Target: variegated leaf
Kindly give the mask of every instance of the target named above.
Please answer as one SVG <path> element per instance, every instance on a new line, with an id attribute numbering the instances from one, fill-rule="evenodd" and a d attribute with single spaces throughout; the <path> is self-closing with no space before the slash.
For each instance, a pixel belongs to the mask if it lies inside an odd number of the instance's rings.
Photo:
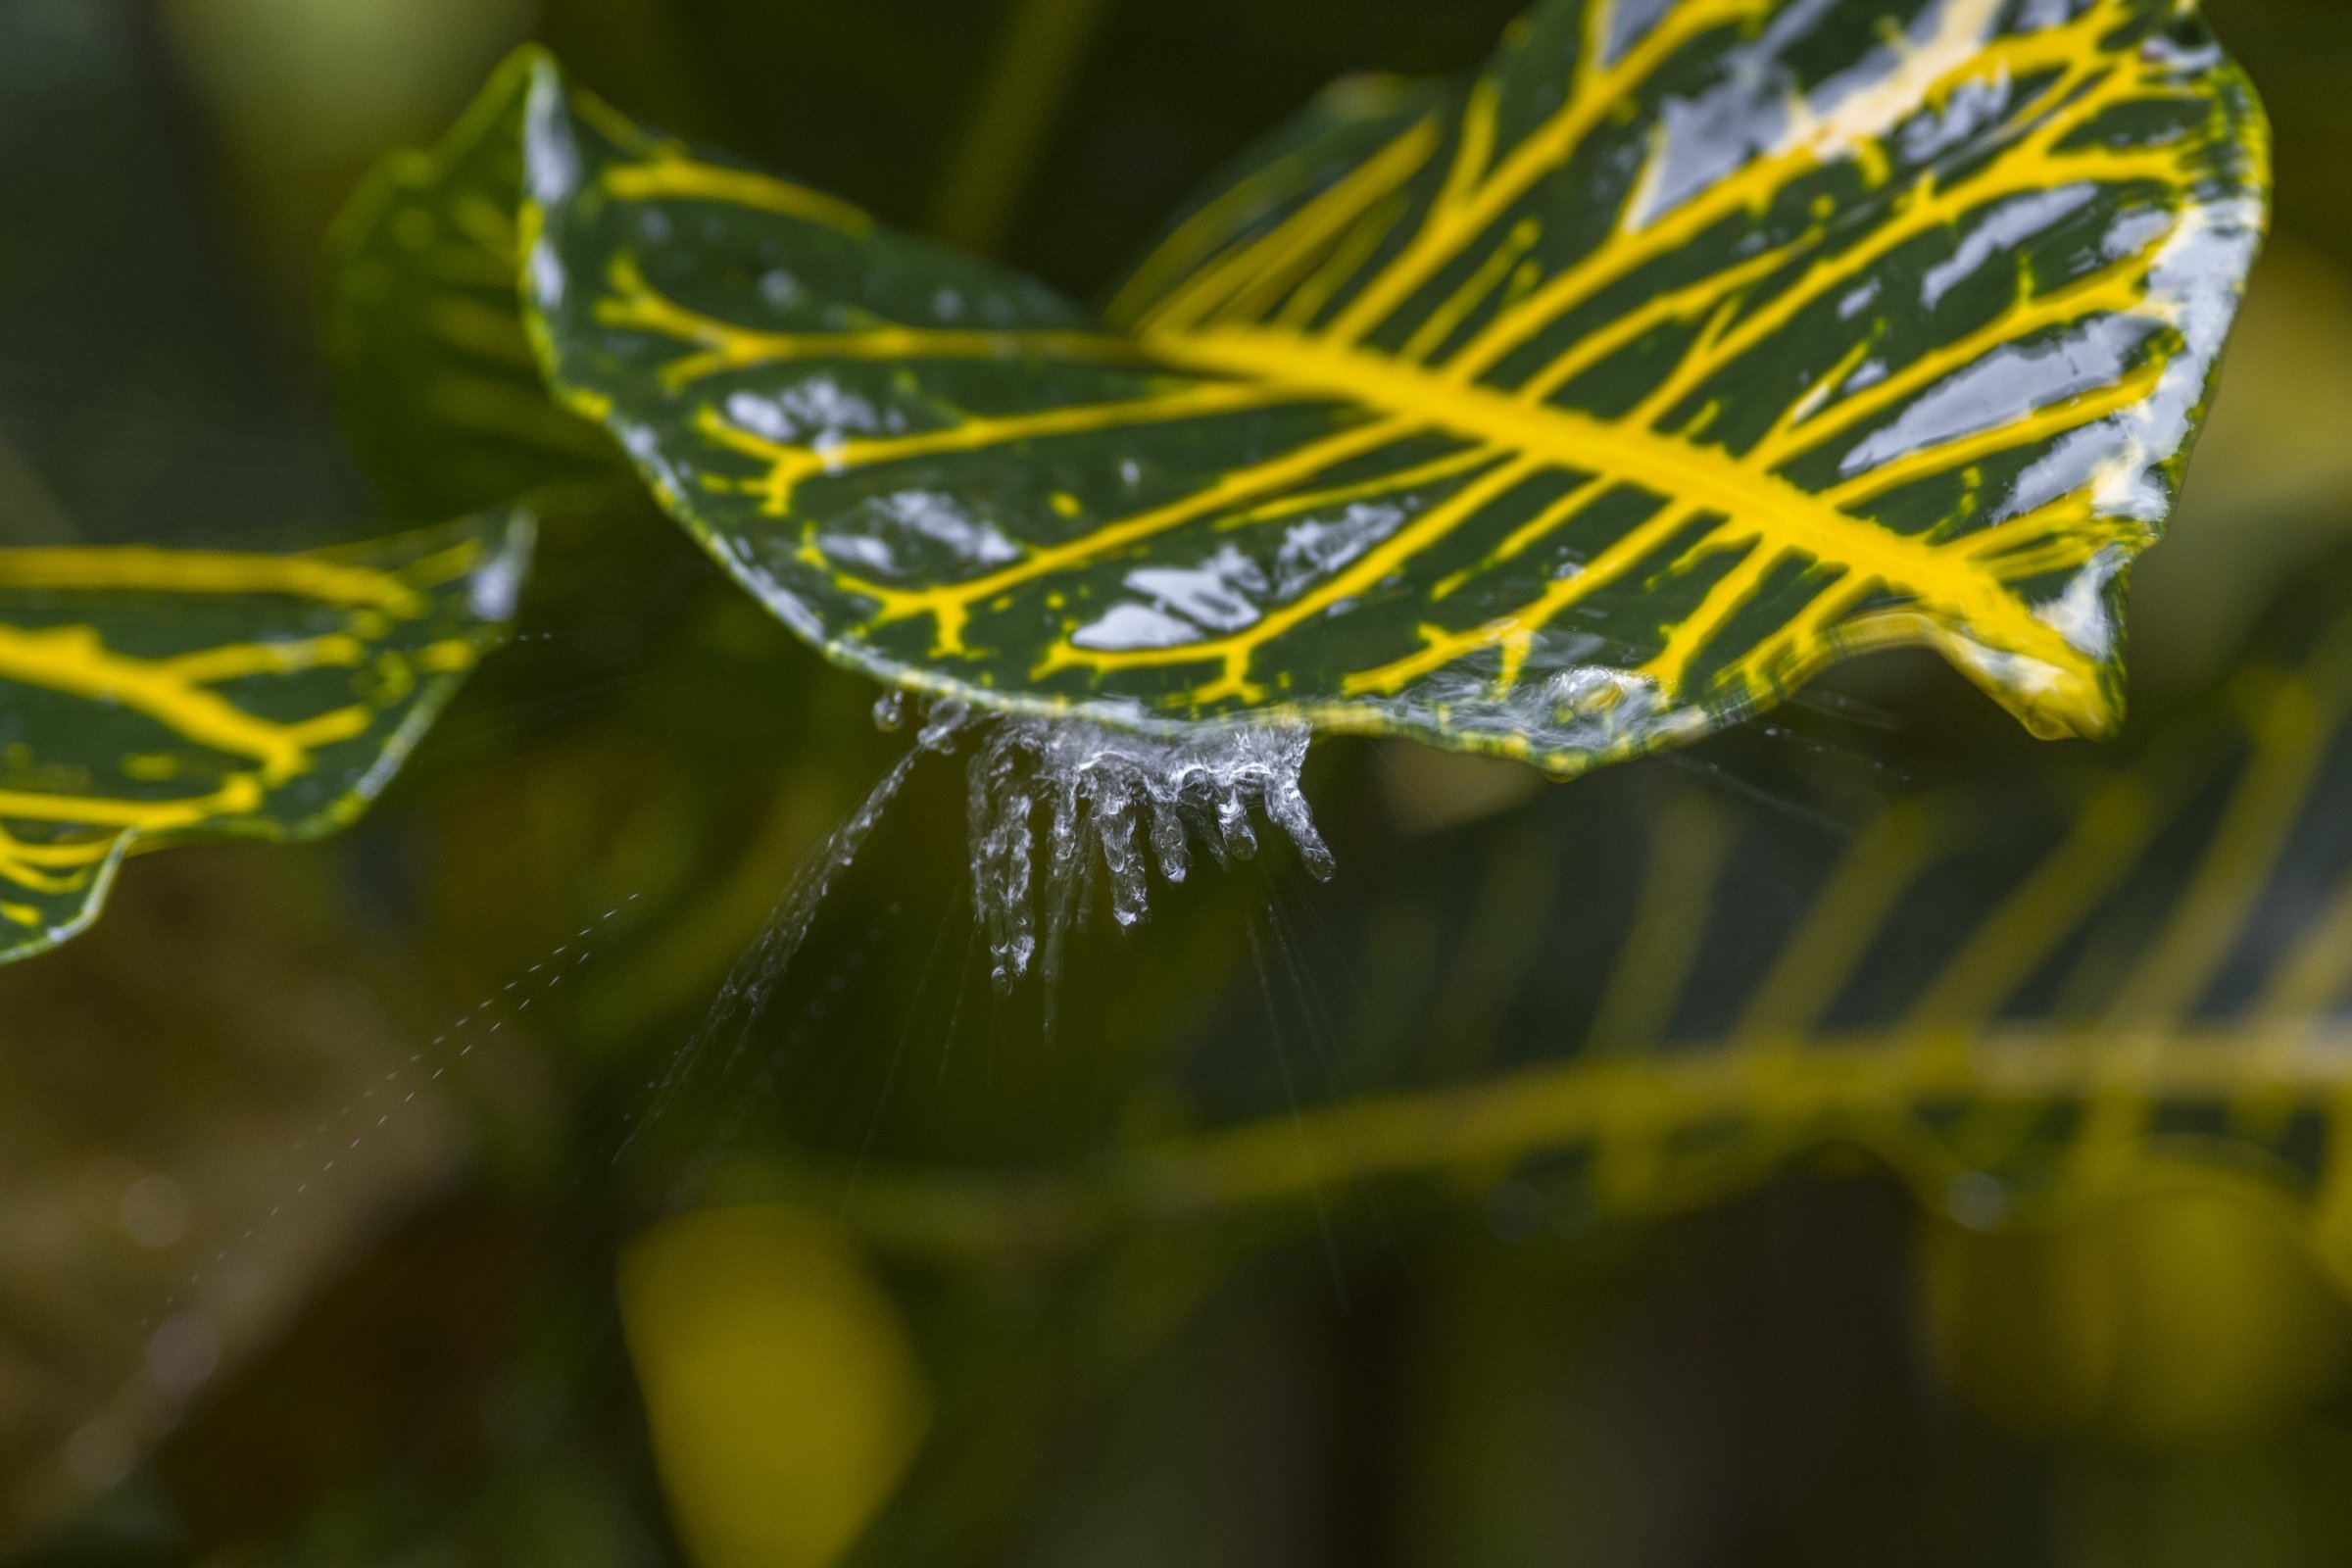
<path id="1" fill-rule="evenodd" d="M 511 615 L 530 552 L 530 518 L 502 513 L 363 545 L 289 557 L 110 546 L 0 550 L 0 961 L 37 954 L 93 920 L 125 853 L 208 834 L 305 839 L 346 824 L 381 790 L 456 686 Z"/>
<path id="2" fill-rule="evenodd" d="M 2264 218 L 2266 142 L 2253 93 L 2184 6 L 2131 0 L 1550 0 L 1516 26 L 1484 75 L 1464 85 L 1344 87 L 1175 228 L 1112 307 L 1112 328 L 1015 275 L 882 231 L 837 201 L 643 132 L 539 68 L 527 117 L 527 299 L 557 390 L 618 435 L 665 502 L 742 581 L 835 658 L 892 680 L 1015 709 L 1087 711 L 1124 723 L 1283 713 L 1332 729 L 1399 732 L 1574 770 L 1748 714 L 1840 654 L 1900 641 L 1935 644 L 2041 734 L 2105 733 L 2118 714 L 2122 570 L 2158 532 Z"/>

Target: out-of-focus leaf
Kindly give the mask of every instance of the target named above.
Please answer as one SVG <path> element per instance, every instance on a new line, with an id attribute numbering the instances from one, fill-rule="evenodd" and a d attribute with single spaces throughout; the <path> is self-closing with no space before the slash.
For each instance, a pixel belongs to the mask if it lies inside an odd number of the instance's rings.
<path id="1" fill-rule="evenodd" d="M 923 1438 L 930 1412 L 922 1373 L 893 1302 L 843 1233 L 819 1214 L 786 1204 L 710 1209 L 668 1221 L 633 1242 L 621 1258 L 619 1287 L 629 1345 L 644 1395 L 658 1461 L 678 1526 L 700 1568 L 823 1568 L 846 1553 L 897 1484 Z"/>
<path id="2" fill-rule="evenodd" d="M 853 207 L 636 128 L 538 65 L 526 131 L 526 302 L 559 392 L 620 438 L 662 499 L 741 581 L 832 657 L 884 678 L 1010 710 L 1081 710 L 1121 723 L 1283 713 L 1341 730 L 1393 731 L 1574 771 L 1747 715 L 1839 654 L 1899 641 L 1936 644 L 2040 734 L 2105 733 L 2119 710 L 2116 583 L 2160 525 L 2264 217 L 2266 144 L 2252 91 L 2186 12 L 2134 0 L 2007 13 L 1983 0 L 1881 8 L 1703 0 L 1645 7 L 1555 0 L 1533 11 L 1474 83 L 1346 86 L 1268 145 L 1170 234 L 1112 307 L 1113 331 L 1028 280 L 878 229 Z"/>
<path id="3" fill-rule="evenodd" d="M 1929 1339 L 1946 1382 L 1961 1398 L 2012 1429 L 2052 1435 L 2103 1425 L 2147 1444 L 2180 1445 L 2260 1428 L 2330 1385 L 2343 1362 L 2352 1321 L 2271 1195 L 2233 1174 L 2216 1170 L 2160 1182 L 2085 1219 L 1990 1235 L 1949 1223 L 1930 1228 L 1922 1253 Z"/>
<path id="4" fill-rule="evenodd" d="M 1863 831 L 1844 829 L 1793 783 L 1784 804 L 1634 768 L 1428 846 L 1393 871 L 1399 894 L 1364 912 L 1347 966 L 1364 982 L 1343 1024 L 1351 1083 L 1318 1087 L 1303 1121 L 1246 1023 L 1200 1067 L 1221 1134 L 1137 1153 L 1143 1185 L 1177 1205 L 1245 1203 L 1356 1175 L 1465 1168 L 1569 1176 L 1580 1194 L 1556 1213 L 1681 1206 L 1753 1179 L 1793 1152 L 1838 1140 L 1873 1149 L 1937 1206 L 1973 1226 L 2065 1208 L 2177 1157 L 2255 1169 L 2312 1202 L 2317 1241 L 2339 1271 L 2352 1270 L 2352 1147 L 2337 1119 L 2352 1071 L 2345 1031 L 2352 981 L 2352 632 L 2337 573 L 2285 612 L 2220 692 L 2117 771 L 1898 800 Z"/>
<path id="5" fill-rule="evenodd" d="M 457 685 L 511 615 L 527 562 L 533 524 L 526 514 L 499 513 L 355 547 L 286 557 L 123 547 L 0 550 L 0 960 L 29 956 L 72 936 L 95 917 L 122 858 L 134 849 L 205 835 L 310 838 L 350 822 L 383 787 Z"/>
<path id="6" fill-rule="evenodd" d="M 189 124 L 187 95 L 158 33 L 157 8 L 37 3 L 0 7 L 0 207 L 19 216 L 8 259 L 0 264 L 0 545 L 147 542 L 233 549 L 306 549 L 354 537 L 322 530 L 322 519 L 363 516 L 364 488 L 337 450 L 332 416 L 289 369 L 268 311 L 274 298 L 244 271 L 252 254 L 230 222 L 212 142 Z"/>
<path id="7" fill-rule="evenodd" d="M 388 150 L 436 133 L 502 57 L 529 34 L 536 8 L 526 0 L 344 0 L 326 7 L 304 0 L 159 0 L 154 7 L 156 41 L 175 58 L 181 104 L 207 120 L 203 141 L 214 182 L 234 188 L 245 262 L 268 269 L 274 298 L 311 303 L 319 241 L 362 174 Z"/>
<path id="8" fill-rule="evenodd" d="M 1079 1236 L 1212 1215 L 1305 1215 L 1351 1187 L 1427 1180 L 1486 1190 L 1498 1229 L 1524 1236 L 1702 1204 L 1827 1146 L 1867 1150 L 1953 1221 L 1978 1229 L 2077 1215 L 2178 1164 L 2253 1174 L 2291 1209 L 2320 1261 L 2352 1286 L 2352 1143 L 2342 1119 L 2352 1074 L 2352 627 L 2338 572 L 2280 610 L 2227 685 L 2114 768 L 2021 773 L 1873 804 L 1795 772 L 1732 786 L 1641 761 L 1449 832 L 1424 833 L 1381 865 L 1349 861 L 1369 890 L 1343 909 L 1301 911 L 1279 881 L 1273 910 L 1249 914 L 1250 958 L 1160 1094 L 1181 1090 L 1181 1132 L 1103 1130 L 1120 1148 L 1081 1174 L 1053 1168 L 996 1177 L 867 1161 L 858 1174 L 858 1211 L 929 1251 L 928 1226 L 979 1237 L 1044 1213 Z"/>
<path id="9" fill-rule="evenodd" d="M 388 1226 L 463 1177 L 479 1145 L 450 1092 L 471 1075 L 415 1076 L 396 1096 L 383 1091 L 419 1043 L 383 999 L 397 989 L 353 984 L 347 923 L 337 912 L 323 865 L 291 856 L 239 856 L 201 848 L 172 855 L 127 881 L 97 929 L 41 962 L 0 966 L 0 1553 L 24 1546 L 25 1533 L 108 1487 L 282 1335 L 332 1277 L 377 1244 Z M 361 1137 L 338 1113 L 372 1095 L 403 1107 Z M 246 1465 L 254 1490 L 288 1494 L 285 1467 Z M 341 1404 L 353 1392 L 349 1377 L 313 1378 Z"/>
<path id="10" fill-rule="evenodd" d="M 521 181 L 520 125 L 529 56 L 510 58 L 436 150 L 396 152 L 371 172 L 328 237 L 325 334 L 351 439 L 393 512 L 412 520 L 447 517 L 501 504 L 540 487 L 615 469 L 617 458 L 601 431 L 558 408 L 545 389 L 522 321 L 517 294 L 515 227 Z"/>

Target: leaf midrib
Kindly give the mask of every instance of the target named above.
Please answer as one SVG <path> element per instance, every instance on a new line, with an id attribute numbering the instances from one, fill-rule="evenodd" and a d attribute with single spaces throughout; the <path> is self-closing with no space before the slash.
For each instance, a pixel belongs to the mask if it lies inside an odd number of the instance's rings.
<path id="1" fill-rule="evenodd" d="M 1747 467 L 1724 452 L 1428 372 L 1384 355 L 1274 327 L 1219 326 L 1184 331 L 1147 332 L 1145 342 L 1155 354 L 1185 368 L 1271 382 L 1375 407 L 1481 442 L 1504 446 L 1566 467 L 1635 484 L 1668 501 L 1691 504 L 1762 532 L 1772 544 L 1864 575 L 1910 596 L 1952 631 L 2048 666 L 2052 683 L 2034 695 L 2036 709 L 2075 729 L 2091 733 L 2105 726 L 2109 706 L 2090 661 L 1984 568 L 1965 557 L 1839 511 L 1776 475 Z"/>

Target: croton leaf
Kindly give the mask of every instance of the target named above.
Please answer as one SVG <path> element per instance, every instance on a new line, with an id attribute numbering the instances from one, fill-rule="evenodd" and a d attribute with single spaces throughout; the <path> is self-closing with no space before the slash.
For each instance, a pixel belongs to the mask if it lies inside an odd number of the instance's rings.
<path id="1" fill-rule="evenodd" d="M 133 850 L 209 834 L 302 839 L 346 824 L 375 796 L 511 613 L 527 563 L 533 524 L 521 513 L 483 515 L 361 546 L 283 556 L 121 547 L 0 549 L 0 961 L 30 956 L 69 938 L 94 918 L 122 857 Z"/>
<path id="2" fill-rule="evenodd" d="M 324 335 L 349 436 L 392 514 L 406 521 L 435 521 L 497 506 L 544 486 L 614 470 L 619 458 L 602 430 L 567 414 L 549 399 L 520 315 L 515 222 L 523 174 L 519 135 L 529 60 L 519 55 L 504 66 L 435 151 L 404 150 L 387 157 L 365 180 L 331 230 L 326 248 Z"/>
<path id="3" fill-rule="evenodd" d="M 2265 216 L 2267 143 L 2254 94 L 2183 5 L 2140 0 L 1550 0 L 1516 25 L 1484 74 L 1464 84 L 1345 84 L 1178 223 L 1101 320 L 1020 276 L 883 230 L 841 202 L 640 129 L 535 63 L 525 129 L 525 305 L 557 392 L 616 434 L 664 503 L 745 585 L 835 659 L 893 681 L 1001 707 L 1140 723 L 1277 715 L 1528 758 L 1565 773 L 1748 714 L 1840 654 L 1900 641 L 1934 644 L 2041 734 L 2105 733 L 2119 711 L 2121 575 L 2160 527 Z"/>

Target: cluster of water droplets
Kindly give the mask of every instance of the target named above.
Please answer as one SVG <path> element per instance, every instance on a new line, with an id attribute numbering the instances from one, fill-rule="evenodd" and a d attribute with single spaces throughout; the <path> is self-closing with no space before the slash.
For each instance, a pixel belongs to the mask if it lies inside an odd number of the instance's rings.
<path id="1" fill-rule="evenodd" d="M 1147 913 L 1153 870 L 1173 883 L 1185 880 L 1198 843 L 1222 866 L 1256 855 L 1253 808 L 1286 833 L 1310 872 L 1328 878 L 1334 866 L 1298 784 L 1311 734 L 1305 725 L 1196 725 L 1160 734 L 1121 730 L 1066 716 L 995 718 L 984 731 L 967 764 L 970 852 L 976 914 L 993 955 L 995 983 L 1004 991 L 1036 961 L 1049 985 L 1058 976 L 1063 940 L 1071 926 L 1086 919 L 1100 890 L 1115 922 L 1130 928 Z"/>
<path id="2" fill-rule="evenodd" d="M 1006 992 L 1035 962 L 1050 985 L 1057 979 L 1065 934 L 1088 917 L 1099 890 L 1106 892 L 1110 916 L 1125 928 L 1147 913 L 1153 871 L 1173 882 L 1186 878 L 1197 843 L 1222 866 L 1257 853 L 1253 809 L 1284 830 L 1310 872 L 1328 878 L 1334 865 L 1298 785 L 1311 735 L 1304 725 L 1195 725 L 1153 734 L 1116 729 L 1078 718 L 981 715 L 952 699 L 921 704 L 914 743 L 801 869 L 722 985 L 702 1026 L 655 1088 L 655 1114 L 721 1033 L 732 1031 L 740 1050 L 808 936 L 820 906 L 858 854 L 922 756 L 955 754 L 968 743 L 967 797 L 975 916 L 992 952 L 995 985 Z M 875 703 L 875 720 L 885 731 L 904 728 L 913 702 L 894 690 Z"/>

